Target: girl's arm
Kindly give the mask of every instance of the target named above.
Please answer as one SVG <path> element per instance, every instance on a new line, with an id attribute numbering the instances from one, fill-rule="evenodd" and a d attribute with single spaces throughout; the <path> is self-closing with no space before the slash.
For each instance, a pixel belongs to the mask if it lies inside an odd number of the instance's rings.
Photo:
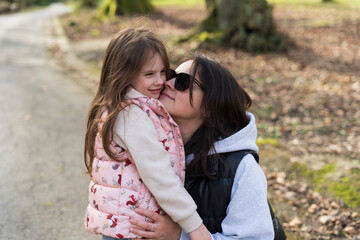
<path id="1" fill-rule="evenodd" d="M 184 188 L 180 179 L 175 173 L 171 166 L 170 159 L 168 153 L 164 148 L 162 143 L 158 141 L 158 135 L 153 123 L 144 111 L 135 105 L 131 105 L 120 111 L 117 121 L 114 127 L 113 136 L 114 141 L 121 146 L 126 148 L 130 153 L 136 165 L 138 171 L 143 181 L 164 211 L 187 232 L 191 232 L 198 228 L 203 223 L 196 210 L 197 206 L 191 197 Z"/>
<path id="2" fill-rule="evenodd" d="M 227 214 L 222 223 L 222 233 L 217 233 L 211 234 L 211 239 L 217 240 L 244 239 L 262 239 L 260 240 L 274 239 L 274 232 L 269 208 L 267 204 L 267 184 L 265 175 L 260 167 L 253 157 L 249 153 L 239 164 L 232 189 L 231 199 L 227 209 Z M 190 239 L 189 234 L 183 232 L 181 236 L 181 240 L 186 240 Z M 171 225 L 171 223 L 165 221 L 157 222 L 155 221 L 156 224 L 166 224 Z M 142 215 L 147 216 L 152 219 L 152 217 L 146 214 L 148 212 L 141 211 Z M 147 230 L 146 226 L 141 225 Z M 139 226 L 138 223 L 134 225 Z M 155 236 L 153 239 L 157 239 Z"/>

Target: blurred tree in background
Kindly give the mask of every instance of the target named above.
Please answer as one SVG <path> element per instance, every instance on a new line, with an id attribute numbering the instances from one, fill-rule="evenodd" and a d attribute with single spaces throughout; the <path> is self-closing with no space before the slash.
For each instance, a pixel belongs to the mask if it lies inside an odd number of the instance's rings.
<path id="1" fill-rule="evenodd" d="M 191 34 L 180 39 L 179 42 L 190 41 L 195 41 L 200 44 L 207 42 L 239 48 L 254 52 L 261 52 L 281 50 L 286 50 L 287 46 L 285 37 L 278 32 L 272 14 L 273 7 L 267 3 L 267 0 L 205 0 L 207 11 L 207 17 L 201 21 Z M 117 15 L 125 15 L 135 13 L 145 14 L 155 10 L 150 0 L 77 0 L 78 4 L 77 8 L 91 8 L 96 9 L 98 19 L 105 19 Z M 5 0 L 9 2 L 16 2 L 20 8 L 36 5 L 44 6 L 59 0 Z M 321 0 L 324 1 L 332 1 L 330 0 Z"/>
<path id="2" fill-rule="evenodd" d="M 272 6 L 269 5 L 266 0 L 206 0 L 206 4 L 208 15 L 197 27 L 190 35 L 184 38 L 180 39 L 180 41 L 197 40 L 201 42 L 209 42 L 217 44 L 225 44 L 230 46 L 244 49 L 248 51 L 253 51 L 260 52 L 278 50 L 286 50 L 286 42 L 284 37 L 277 32 L 276 26 L 272 16 Z"/>
<path id="3" fill-rule="evenodd" d="M 154 10 L 154 6 L 150 3 L 150 0 L 103 0 L 100 5 L 98 9 L 99 17 L 103 17 L 119 15 L 123 15 L 135 13 L 139 13 L 143 14 L 148 13 Z M 88 0 L 81 0 L 84 1 L 90 1 Z"/>
<path id="4" fill-rule="evenodd" d="M 61 2 L 58 0 L 18 0 L 16 1 L 21 1 L 25 2 L 26 6 L 45 6 L 52 3 L 57 2 Z"/>
<path id="5" fill-rule="evenodd" d="M 9 4 L 8 7 L 13 6 L 11 7 L 15 9 L 8 9 L 13 11 L 16 10 L 23 9 L 27 7 L 38 6 L 46 6 L 49 4 L 56 2 L 66 2 L 66 0 L 0 0 L 0 5 L 3 4 Z M 1 14 L 1 10 L 0 8 L 0 12 Z"/>
<path id="6" fill-rule="evenodd" d="M 98 2 L 98 0 L 80 0 L 79 5 L 78 4 L 77 8 L 81 8 L 85 7 L 94 8 L 97 6 Z"/>

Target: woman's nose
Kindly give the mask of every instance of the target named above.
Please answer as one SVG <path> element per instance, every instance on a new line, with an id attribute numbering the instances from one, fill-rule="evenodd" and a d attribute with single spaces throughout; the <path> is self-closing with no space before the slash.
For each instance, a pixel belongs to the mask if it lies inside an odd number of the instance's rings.
<path id="1" fill-rule="evenodd" d="M 174 86 L 175 78 L 172 78 L 172 79 L 165 81 L 165 87 L 169 89 L 174 90 Z"/>

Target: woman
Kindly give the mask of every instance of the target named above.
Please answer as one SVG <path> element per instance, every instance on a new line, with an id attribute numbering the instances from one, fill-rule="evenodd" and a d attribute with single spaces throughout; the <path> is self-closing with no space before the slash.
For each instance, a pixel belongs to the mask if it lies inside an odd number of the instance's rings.
<path id="1" fill-rule="evenodd" d="M 193 60 L 189 60 L 181 64 L 173 74 L 173 78 L 166 82 L 165 89 L 160 96 L 160 100 L 179 126 L 181 131 L 187 157 L 186 176 L 186 188 L 197 204 L 197 209 L 213 239 L 274 239 L 274 232 L 270 212 L 267 201 L 267 184 L 265 175 L 253 155 L 246 153 L 259 151 L 256 142 L 257 132 L 254 115 L 246 111 L 251 105 L 251 100 L 248 94 L 238 84 L 236 80 L 230 72 L 215 61 L 203 55 L 196 55 Z M 179 227 L 170 220 L 169 216 L 164 216 L 144 210 L 138 210 L 139 213 L 152 219 L 153 223 L 132 220 L 132 224 L 143 229 L 134 227 L 130 230 L 141 236 L 152 239 L 179 239 L 180 233 Z M 188 235 L 182 232 L 181 239 L 188 239 Z"/>

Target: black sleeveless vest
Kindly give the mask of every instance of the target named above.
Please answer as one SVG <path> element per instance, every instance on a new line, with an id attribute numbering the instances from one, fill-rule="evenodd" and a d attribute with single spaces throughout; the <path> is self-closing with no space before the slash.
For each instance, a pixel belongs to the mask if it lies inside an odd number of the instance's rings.
<path id="1" fill-rule="evenodd" d="M 235 175 L 239 164 L 246 154 L 252 153 L 258 162 L 258 156 L 255 152 L 248 150 L 238 151 L 208 156 L 208 168 L 210 173 L 215 179 L 208 179 L 204 174 L 199 172 L 191 173 L 186 173 L 185 182 L 185 187 L 194 200 L 198 207 L 197 211 L 202 219 L 204 224 L 211 233 L 222 232 L 221 224 L 226 215 L 226 210 L 229 204 L 231 197 L 231 192 Z"/>

